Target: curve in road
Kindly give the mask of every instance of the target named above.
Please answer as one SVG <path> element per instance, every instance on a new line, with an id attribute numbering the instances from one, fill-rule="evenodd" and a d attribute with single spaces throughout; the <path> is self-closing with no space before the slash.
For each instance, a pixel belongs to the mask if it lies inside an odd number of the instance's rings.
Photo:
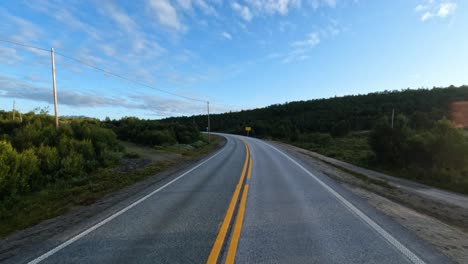
<path id="1" fill-rule="evenodd" d="M 227 138 L 227 143 L 221 150 L 184 173 L 169 178 L 152 191 L 97 222 L 65 240 L 47 241 L 46 245 L 54 245 L 45 251 L 41 245 L 24 253 L 23 260 L 32 263 L 221 263 L 445 263 L 449 260 L 395 222 L 375 210 L 330 179 L 301 161 L 299 157 L 262 140 L 223 134 L 219 134 Z"/>

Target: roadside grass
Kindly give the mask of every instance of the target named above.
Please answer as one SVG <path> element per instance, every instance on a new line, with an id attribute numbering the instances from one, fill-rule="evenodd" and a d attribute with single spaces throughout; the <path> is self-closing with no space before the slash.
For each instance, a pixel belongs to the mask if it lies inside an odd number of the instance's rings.
<path id="1" fill-rule="evenodd" d="M 373 184 L 376 185 L 390 189 L 395 189 L 395 187 L 389 184 L 387 180 L 383 179 L 380 179 L 372 178 L 366 175 L 349 169 L 332 163 L 322 159 L 319 159 L 323 162 L 327 164 L 345 172 L 369 184 Z"/>
<path id="2" fill-rule="evenodd" d="M 369 131 L 354 131 L 345 136 L 334 138 L 327 134 L 321 134 L 317 133 L 301 135 L 302 140 L 291 142 L 286 141 L 284 142 L 305 149 L 316 152 L 325 156 L 333 158 L 353 164 L 358 166 L 376 171 L 397 177 L 407 179 L 434 187 L 464 194 L 468 194 L 467 182 L 466 178 L 459 177 L 463 180 L 454 181 L 446 180 L 455 173 L 451 171 L 433 171 L 429 168 L 403 168 L 384 166 L 377 164 L 374 160 L 374 154 L 368 142 Z M 385 186 L 385 183 L 373 182 L 375 179 L 338 166 L 341 169 L 367 182 L 379 185 Z M 328 163 L 336 168 L 336 165 Z"/>
<path id="3" fill-rule="evenodd" d="M 210 138 L 210 144 L 208 144 L 208 137 L 206 134 L 202 134 L 201 138 L 203 138 L 201 140 L 191 145 L 194 149 L 188 148 L 184 145 L 180 145 L 170 146 L 167 149 L 167 151 L 175 153 L 180 154 L 186 157 L 195 157 L 201 155 L 203 155 L 209 153 L 213 149 L 212 145 L 216 146 L 220 144 L 223 139 L 223 138 L 220 137 L 215 135 L 211 135 Z"/>
<path id="4" fill-rule="evenodd" d="M 77 207 L 89 205 L 105 195 L 121 189 L 145 178 L 156 174 L 165 170 L 179 162 L 204 155 L 214 150 L 221 143 L 222 139 L 216 136 L 212 136 L 211 144 L 204 144 L 194 149 L 179 151 L 182 155 L 178 157 L 167 160 L 162 160 L 154 161 L 143 168 L 126 172 L 118 171 L 116 167 L 101 169 L 87 176 L 78 178 L 72 178 L 51 184 L 42 190 L 38 192 L 6 200 L 0 204 L 0 239 L 14 232 L 34 225 L 44 220 L 49 219 L 64 214 Z M 138 155 L 141 150 L 134 148 L 130 152 L 133 159 Z M 170 146 L 157 151 L 173 153 L 174 151 Z M 206 142 L 205 137 L 201 141 Z"/>
<path id="5" fill-rule="evenodd" d="M 328 157 L 334 158 L 360 166 L 369 167 L 369 156 L 373 153 L 368 143 L 368 137 L 369 131 L 357 131 L 348 134 L 347 136 L 335 138 L 329 136 L 325 134 L 326 136 L 319 136 L 309 137 L 309 140 L 302 141 L 288 142 L 287 143 L 309 150 L 319 153 Z"/>

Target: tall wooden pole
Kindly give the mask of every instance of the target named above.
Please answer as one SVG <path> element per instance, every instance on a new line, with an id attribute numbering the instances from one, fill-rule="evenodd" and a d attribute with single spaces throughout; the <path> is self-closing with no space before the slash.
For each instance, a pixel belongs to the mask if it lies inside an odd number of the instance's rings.
<path id="1" fill-rule="evenodd" d="M 55 65 L 54 53 L 54 49 L 52 47 L 51 51 L 52 69 L 53 90 L 54 105 L 55 119 L 55 125 L 57 129 L 59 125 L 58 116 L 58 112 L 57 99 L 56 84 Z"/>

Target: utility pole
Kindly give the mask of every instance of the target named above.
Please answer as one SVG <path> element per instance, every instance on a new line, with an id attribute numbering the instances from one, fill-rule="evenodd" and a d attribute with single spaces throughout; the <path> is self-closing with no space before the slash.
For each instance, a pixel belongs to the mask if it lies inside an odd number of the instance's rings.
<path id="1" fill-rule="evenodd" d="M 16 113 L 15 104 L 15 99 L 13 102 L 13 107 L 12 114 L 13 122 L 15 119 L 15 111 Z"/>
<path id="2" fill-rule="evenodd" d="M 210 114 L 209 101 L 207 101 L 207 115 L 208 121 L 207 119 L 208 123 L 207 129 L 208 137 L 208 143 L 210 143 L 210 130 L 211 132 L 210 125 Z"/>
<path id="3" fill-rule="evenodd" d="M 394 127 L 394 107 L 392 110 L 391 125 L 392 130 Z"/>
<path id="4" fill-rule="evenodd" d="M 57 129 L 59 125 L 58 118 L 58 114 L 57 101 L 56 84 L 55 67 L 54 50 L 55 49 L 51 48 L 51 54 L 52 68 L 52 72 L 53 90 L 54 105 L 55 119 L 55 125 Z"/>

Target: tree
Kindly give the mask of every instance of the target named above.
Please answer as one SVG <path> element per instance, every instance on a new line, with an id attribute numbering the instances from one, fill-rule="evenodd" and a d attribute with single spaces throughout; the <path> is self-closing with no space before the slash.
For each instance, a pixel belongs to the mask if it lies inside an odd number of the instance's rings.
<path id="1" fill-rule="evenodd" d="M 404 166 L 406 163 L 406 157 L 404 154 L 407 150 L 407 140 L 410 134 L 409 128 L 407 127 L 408 121 L 406 117 L 402 115 L 398 115 L 395 120 L 393 129 L 391 126 L 388 117 L 385 116 L 379 120 L 370 135 L 369 140 L 370 145 L 376 156 L 378 162 L 393 166 Z"/>
<path id="2" fill-rule="evenodd" d="M 340 137 L 344 136 L 348 134 L 350 130 L 350 125 L 348 121 L 346 120 L 342 120 L 340 121 L 334 125 L 331 132 L 332 136 L 336 137 Z"/>

